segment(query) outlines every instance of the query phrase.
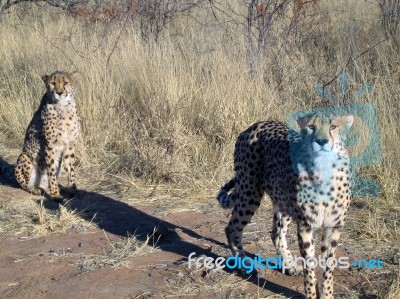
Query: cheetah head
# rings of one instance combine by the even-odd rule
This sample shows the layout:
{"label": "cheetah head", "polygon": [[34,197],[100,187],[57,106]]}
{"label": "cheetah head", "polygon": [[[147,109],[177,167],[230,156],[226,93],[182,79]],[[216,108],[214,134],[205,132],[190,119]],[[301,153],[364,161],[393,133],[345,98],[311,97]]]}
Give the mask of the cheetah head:
{"label": "cheetah head", "polygon": [[305,115],[301,113],[297,113],[297,122],[300,128],[303,137],[307,142],[310,147],[311,152],[321,154],[334,153],[338,154],[343,148],[342,141],[342,133],[350,128],[353,123],[353,115],[346,115],[335,117],[323,117],[313,114],[309,115]]}
{"label": "cheetah head", "polygon": [[51,103],[58,103],[66,99],[70,98],[73,93],[75,80],[72,73],[64,72],[60,71],[56,71],[50,75],[46,75],[42,76],[42,79],[46,85],[47,93],[50,97]]}

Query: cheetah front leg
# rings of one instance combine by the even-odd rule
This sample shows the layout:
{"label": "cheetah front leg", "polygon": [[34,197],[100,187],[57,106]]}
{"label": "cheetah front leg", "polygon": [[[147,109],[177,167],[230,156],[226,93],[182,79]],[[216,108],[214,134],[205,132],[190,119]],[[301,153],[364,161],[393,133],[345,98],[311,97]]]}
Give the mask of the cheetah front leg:
{"label": "cheetah front leg", "polygon": [[57,161],[54,149],[47,146],[46,145],[45,152],[45,161],[47,169],[49,182],[50,193],[50,197],[54,200],[58,201],[62,200],[62,198],[57,180],[58,165],[59,161]]}
{"label": "cheetah front leg", "polygon": [[333,298],[333,273],[332,262],[327,263],[328,258],[335,258],[335,252],[338,242],[340,235],[339,229],[335,227],[325,227],[323,230],[322,244],[321,248],[321,252],[322,258],[326,263],[324,268],[323,281],[323,299],[329,299]]}
{"label": "cheetah front leg", "polygon": [[294,261],[291,253],[287,246],[286,233],[287,235],[288,225],[290,224],[291,220],[290,216],[285,215],[280,212],[275,211],[273,218],[273,224],[271,236],[274,245],[278,254],[282,256],[282,260],[285,261],[285,272],[288,275],[300,275],[304,269],[300,266],[294,265],[289,265],[286,261]]}
{"label": "cheetah front leg", "polygon": [[75,155],[75,148],[71,146],[64,150],[63,163],[64,169],[66,172],[68,176],[68,187],[70,191],[75,190],[77,189],[75,181],[75,173],[73,163],[74,165]]}
{"label": "cheetah front leg", "polygon": [[316,266],[314,257],[315,255],[315,246],[313,236],[313,231],[311,227],[302,224],[298,224],[298,237],[300,252],[305,261],[304,266],[304,280],[306,296],[307,299],[314,299],[318,298],[318,289],[314,269]]}

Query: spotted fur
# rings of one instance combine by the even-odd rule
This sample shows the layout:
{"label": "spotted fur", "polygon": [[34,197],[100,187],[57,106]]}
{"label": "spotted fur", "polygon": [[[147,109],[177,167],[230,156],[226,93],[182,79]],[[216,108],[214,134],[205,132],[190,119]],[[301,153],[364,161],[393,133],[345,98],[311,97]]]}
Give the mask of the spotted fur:
{"label": "spotted fur", "polygon": [[61,169],[62,163],[68,175],[68,187],[72,189],[76,189],[74,168],[75,148],[77,140],[79,128],[79,122],[74,95],[74,89],[75,79],[71,73],[57,71],[50,75],[46,75],[42,77],[47,89],[42,98],[39,108],[34,114],[32,119],[26,131],[22,154],[19,156],[15,165],[15,178],[22,188],[27,191],[34,194],[41,194],[43,190],[49,188],[51,198],[55,200],[62,200],[58,183],[58,179],[61,173]]}
{"label": "spotted fur", "polygon": [[[271,237],[278,253],[285,258],[293,257],[287,246],[286,235],[289,223],[293,220],[297,225],[300,253],[306,260],[315,255],[313,232],[315,228],[323,228],[321,255],[323,259],[334,256],[339,237],[339,228],[343,226],[350,201],[350,162],[349,155],[342,142],[343,131],[353,124],[353,116],[349,115],[333,118],[311,115],[298,115],[299,133],[292,130],[279,121],[267,121],[256,123],[240,134],[235,145],[234,162],[235,176],[220,191],[217,197],[223,208],[233,208],[232,215],[225,230],[229,246],[234,255],[245,256],[242,243],[243,230],[250,221],[259,206],[264,193],[268,194],[273,204],[273,224]],[[303,270],[305,278],[305,292],[307,298],[318,298],[319,293],[314,271],[308,268],[292,267],[286,274],[296,275]],[[333,270],[326,266],[324,273],[322,298],[333,298]]]}

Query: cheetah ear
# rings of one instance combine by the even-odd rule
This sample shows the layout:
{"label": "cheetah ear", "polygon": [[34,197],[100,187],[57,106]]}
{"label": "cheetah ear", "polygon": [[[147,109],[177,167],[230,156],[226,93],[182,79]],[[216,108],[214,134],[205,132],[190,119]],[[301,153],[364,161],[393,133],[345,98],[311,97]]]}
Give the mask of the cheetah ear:
{"label": "cheetah ear", "polygon": [[296,120],[298,120],[304,118],[306,115],[307,114],[302,111],[298,111],[295,116],[296,116]]}
{"label": "cheetah ear", "polygon": [[337,119],[338,122],[340,127],[345,127],[343,128],[350,129],[352,127],[354,120],[354,119],[353,115],[343,115]]}
{"label": "cheetah ear", "polygon": [[77,79],[81,79],[80,78],[81,73],[80,72],[75,70],[75,71],[70,72],[69,74],[72,78],[75,82]]}
{"label": "cheetah ear", "polygon": [[297,123],[301,130],[302,129],[303,129],[310,118],[309,114],[306,113],[302,111],[300,111],[296,113],[296,119]]}
{"label": "cheetah ear", "polygon": [[49,75],[43,75],[41,78],[44,82],[46,84],[49,77]]}

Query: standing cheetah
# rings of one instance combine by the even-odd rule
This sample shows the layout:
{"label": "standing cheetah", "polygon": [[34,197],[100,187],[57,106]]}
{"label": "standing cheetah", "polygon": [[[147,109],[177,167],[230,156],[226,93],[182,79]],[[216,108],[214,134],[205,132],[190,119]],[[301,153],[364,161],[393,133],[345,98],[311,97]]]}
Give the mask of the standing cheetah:
{"label": "standing cheetah", "polygon": [[[256,123],[240,134],[235,145],[234,162],[235,176],[220,191],[217,198],[223,208],[233,208],[229,223],[225,230],[228,242],[233,255],[245,256],[242,243],[243,230],[250,221],[259,206],[264,193],[268,194],[272,200],[274,216],[271,237],[278,253],[284,260],[293,257],[287,247],[286,235],[289,222],[293,219],[297,224],[300,253],[305,260],[315,256],[313,230],[322,226],[323,230],[321,253],[324,260],[334,256],[339,237],[339,228],[343,226],[350,199],[350,159],[348,151],[344,147],[342,139],[344,132],[353,125],[353,115],[331,117],[318,113],[311,114],[298,113],[297,122],[300,128],[300,133],[293,131],[279,121],[268,121]],[[313,267],[304,267],[306,298],[317,298],[319,292]],[[333,268],[324,267],[322,298],[333,298]],[[288,275],[298,274],[302,268],[289,265]]]}
{"label": "standing cheetah", "polygon": [[26,132],[22,154],[18,158],[15,167],[15,178],[24,190],[34,194],[40,194],[42,189],[50,188],[50,195],[53,200],[62,200],[58,181],[61,171],[61,164],[63,163],[64,168],[68,175],[68,186],[72,189],[76,189],[74,169],[75,145],[77,141],[79,126],[79,122],[74,95],[74,86],[75,80],[71,73],[57,71],[50,75],[46,75],[42,77],[47,89],[43,96],[38,110],[35,112]]}

